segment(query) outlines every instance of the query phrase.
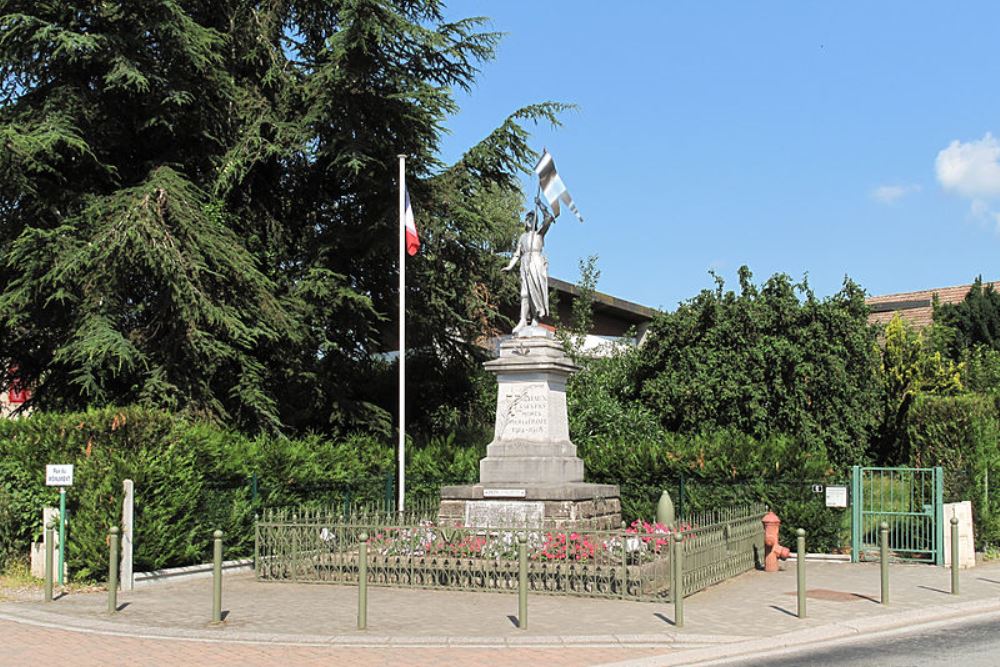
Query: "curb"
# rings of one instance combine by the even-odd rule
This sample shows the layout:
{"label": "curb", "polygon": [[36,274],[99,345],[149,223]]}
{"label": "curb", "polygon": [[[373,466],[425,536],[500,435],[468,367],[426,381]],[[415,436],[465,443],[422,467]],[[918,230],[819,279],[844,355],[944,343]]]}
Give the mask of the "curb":
{"label": "curb", "polygon": [[738,641],[722,646],[689,650],[680,655],[665,655],[613,663],[604,667],[668,667],[676,665],[723,665],[735,660],[753,658],[758,661],[764,661],[769,657],[779,654],[787,658],[789,651],[804,650],[837,640],[846,641],[867,639],[879,635],[905,634],[939,625],[946,625],[973,616],[1000,614],[1000,599],[986,599],[911,610],[884,616],[836,623],[796,631],[766,638]]}
{"label": "curb", "polygon": [[639,647],[688,650],[726,644],[747,639],[740,637],[669,632],[651,634],[480,636],[392,636],[367,633],[324,635],[269,634],[265,633],[230,631],[223,626],[217,628],[195,629],[126,625],[105,620],[74,617],[33,609],[16,609],[14,604],[0,605],[0,620],[53,629],[99,635],[146,639],[245,644],[321,647],[341,646],[370,648],[401,647],[429,648],[433,647],[492,648],[504,647],[559,648]]}
{"label": "curb", "polygon": [[0,605],[0,620],[81,633],[147,639],[266,645],[329,647],[337,646],[373,648],[400,647],[429,648],[433,647],[494,648],[502,647],[569,648],[623,647],[675,649],[681,653],[613,663],[619,667],[636,667],[704,664],[720,664],[735,659],[751,657],[760,658],[794,649],[803,649],[835,640],[856,639],[902,630],[909,632],[937,624],[944,624],[973,615],[1000,614],[1000,599],[987,599],[941,605],[852,621],[839,622],[757,639],[740,636],[704,635],[676,631],[653,634],[482,636],[394,636],[367,634],[301,635],[230,631],[223,627],[208,629],[192,629],[151,626],[131,626],[105,620],[71,617],[35,609],[17,609],[17,603]]}

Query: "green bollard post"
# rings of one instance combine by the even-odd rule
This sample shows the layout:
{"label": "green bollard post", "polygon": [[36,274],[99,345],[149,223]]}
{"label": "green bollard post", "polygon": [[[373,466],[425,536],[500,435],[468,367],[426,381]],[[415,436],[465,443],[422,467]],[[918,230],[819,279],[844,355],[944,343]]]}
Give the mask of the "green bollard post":
{"label": "green bollard post", "polygon": [[45,568],[44,593],[46,602],[51,602],[53,598],[54,532],[54,523],[50,520],[45,527]]}
{"label": "green bollard post", "polygon": [[518,628],[523,630],[527,629],[527,604],[528,582],[527,545],[527,537],[524,533],[518,534],[518,556],[519,564],[518,587],[519,602],[518,607]]}
{"label": "green bollard post", "polygon": [[955,595],[959,595],[959,527],[959,520],[953,516],[950,521],[951,525],[951,594]]}
{"label": "green bollard post", "polygon": [[805,537],[806,533],[804,529],[800,528],[796,530],[797,542],[797,561],[796,565],[797,573],[798,618],[806,618],[806,587],[805,564]]}
{"label": "green bollard post", "polygon": [[222,577],[223,545],[222,541],[224,533],[220,530],[213,531],[213,600],[212,623],[222,623]]}
{"label": "green bollard post", "polygon": [[109,537],[110,551],[108,585],[108,614],[114,614],[117,610],[117,599],[119,556],[119,534],[120,530],[116,525],[110,529]]}
{"label": "green bollard post", "polygon": [[683,573],[683,546],[682,542],[683,538],[679,532],[675,532],[673,536],[673,572],[672,593],[674,604],[674,622],[676,628],[682,628],[684,624],[683,602],[684,598]]}
{"label": "green bollard post", "polygon": [[358,601],[357,630],[365,630],[367,623],[367,550],[369,535],[363,531],[359,536],[359,562],[358,566],[359,578]]}
{"label": "green bollard post", "polygon": [[881,604],[888,605],[889,601],[888,542],[889,527],[885,521],[880,524],[880,561],[881,583]]}

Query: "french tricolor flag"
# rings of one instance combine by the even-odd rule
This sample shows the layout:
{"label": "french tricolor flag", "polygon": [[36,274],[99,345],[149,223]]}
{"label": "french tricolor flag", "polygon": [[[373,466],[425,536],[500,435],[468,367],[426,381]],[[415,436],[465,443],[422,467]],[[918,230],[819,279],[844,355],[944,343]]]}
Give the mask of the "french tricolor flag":
{"label": "french tricolor flag", "polygon": [[405,189],[405,208],[404,213],[406,250],[409,256],[414,256],[418,251],[420,246],[420,242],[411,205],[408,189]]}

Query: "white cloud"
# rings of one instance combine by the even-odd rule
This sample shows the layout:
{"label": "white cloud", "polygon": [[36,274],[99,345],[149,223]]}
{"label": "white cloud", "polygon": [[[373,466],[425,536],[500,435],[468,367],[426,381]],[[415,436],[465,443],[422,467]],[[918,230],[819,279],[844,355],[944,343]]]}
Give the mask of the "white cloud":
{"label": "white cloud", "polygon": [[965,143],[955,140],[947,147],[938,153],[935,164],[937,178],[944,189],[974,200],[994,198],[1000,196],[1000,142],[988,131],[983,138]]}
{"label": "white cloud", "polygon": [[905,196],[912,193],[919,192],[921,189],[920,185],[911,184],[907,185],[882,185],[874,189],[871,194],[872,198],[884,204],[893,204]]}

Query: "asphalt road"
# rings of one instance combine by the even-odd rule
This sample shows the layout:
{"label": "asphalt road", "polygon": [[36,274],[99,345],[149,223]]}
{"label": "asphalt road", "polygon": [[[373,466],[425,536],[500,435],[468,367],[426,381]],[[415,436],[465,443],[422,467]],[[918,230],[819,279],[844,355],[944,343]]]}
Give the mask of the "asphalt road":
{"label": "asphalt road", "polygon": [[760,665],[770,667],[917,667],[947,665],[958,667],[995,667],[1000,665],[1000,616],[995,616],[981,621],[965,622],[907,634],[831,646],[815,650],[798,652],[731,663],[748,667]]}

